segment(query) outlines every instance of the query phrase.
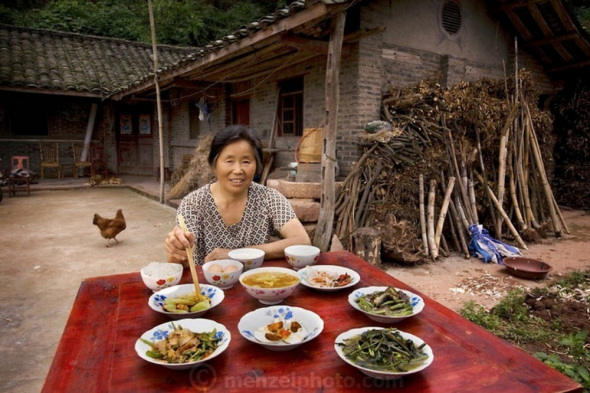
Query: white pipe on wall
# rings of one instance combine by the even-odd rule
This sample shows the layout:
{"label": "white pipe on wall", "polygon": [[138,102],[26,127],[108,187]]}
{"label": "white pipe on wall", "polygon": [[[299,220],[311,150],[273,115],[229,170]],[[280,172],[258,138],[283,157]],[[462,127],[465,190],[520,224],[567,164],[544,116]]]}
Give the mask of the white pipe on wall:
{"label": "white pipe on wall", "polygon": [[91,106],[90,115],[88,120],[83,149],[82,151],[80,161],[88,161],[89,150],[91,141],[96,117],[97,109],[97,104],[93,103]]}

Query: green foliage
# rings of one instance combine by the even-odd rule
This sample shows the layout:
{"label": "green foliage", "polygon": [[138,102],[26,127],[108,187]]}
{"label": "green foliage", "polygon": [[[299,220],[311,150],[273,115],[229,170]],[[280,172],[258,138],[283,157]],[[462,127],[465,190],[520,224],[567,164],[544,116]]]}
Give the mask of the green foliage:
{"label": "green foliage", "polygon": [[586,31],[590,33],[590,6],[582,6],[578,8],[577,8],[575,12],[577,18],[580,23],[584,28]]}
{"label": "green foliage", "polygon": [[[131,0],[123,2],[118,0],[29,0],[27,1],[10,1],[4,5],[0,5],[0,23],[26,27],[37,28],[123,39],[151,43],[151,33],[147,2],[143,0]],[[189,46],[203,46],[214,40],[230,34],[241,26],[290,3],[291,1],[281,0],[152,0],[157,43],[162,44]]]}
{"label": "green foliage", "polygon": [[586,339],[588,332],[582,331],[575,334],[571,333],[560,341],[560,345],[563,346],[568,356],[572,361],[565,361],[555,354],[549,354],[542,352],[537,352],[534,356],[548,365],[573,379],[578,382],[584,387],[586,392],[590,391],[590,351],[587,347],[586,343]]}
{"label": "green foliage", "polygon": [[[556,319],[549,322],[531,316],[525,303],[526,293],[521,290],[513,290],[492,309],[488,311],[482,306],[471,301],[464,304],[463,308],[459,311],[462,316],[500,337],[505,339],[516,345],[542,342],[547,344],[549,348],[558,348],[554,353],[537,352],[534,356],[548,365],[578,382],[585,388],[585,392],[590,393],[590,347],[586,342],[588,334],[586,331],[571,333],[566,336],[562,333],[563,329],[560,321]],[[550,288],[536,288],[531,291],[531,296],[538,298],[548,296],[552,288],[558,288],[560,292],[571,293],[577,288],[584,289],[590,287],[590,270],[573,272],[552,284]]]}

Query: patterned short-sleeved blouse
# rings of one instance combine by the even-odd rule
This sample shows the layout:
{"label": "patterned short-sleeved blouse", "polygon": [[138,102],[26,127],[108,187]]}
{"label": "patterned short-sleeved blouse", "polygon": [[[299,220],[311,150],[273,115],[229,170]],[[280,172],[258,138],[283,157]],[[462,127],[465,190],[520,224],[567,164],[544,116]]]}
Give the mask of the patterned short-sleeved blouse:
{"label": "patterned short-sleeved blouse", "polygon": [[284,196],[274,189],[255,183],[251,184],[248,191],[248,200],[241,221],[231,226],[227,226],[218,211],[210,190],[210,183],[192,192],[182,199],[177,212],[183,215],[188,231],[196,235],[196,245],[194,253],[195,264],[202,265],[206,256],[216,248],[233,249],[268,243],[272,233],[281,229],[284,224],[296,217],[292,206]]}

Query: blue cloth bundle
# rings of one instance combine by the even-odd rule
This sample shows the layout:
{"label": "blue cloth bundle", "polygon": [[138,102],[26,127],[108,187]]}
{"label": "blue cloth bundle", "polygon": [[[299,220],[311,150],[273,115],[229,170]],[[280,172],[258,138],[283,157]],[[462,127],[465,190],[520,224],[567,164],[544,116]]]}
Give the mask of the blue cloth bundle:
{"label": "blue cloth bundle", "polygon": [[496,263],[502,264],[502,257],[515,257],[521,255],[518,248],[511,246],[491,237],[486,229],[484,229],[482,225],[471,224],[469,228],[472,234],[471,240],[469,245],[469,249],[473,254],[473,256],[483,259],[484,262],[488,263],[492,261]]}

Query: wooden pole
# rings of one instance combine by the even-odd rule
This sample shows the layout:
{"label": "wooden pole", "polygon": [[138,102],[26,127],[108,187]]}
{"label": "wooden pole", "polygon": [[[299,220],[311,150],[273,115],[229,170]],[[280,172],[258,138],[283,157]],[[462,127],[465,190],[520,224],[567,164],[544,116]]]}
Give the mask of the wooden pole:
{"label": "wooden pole", "polygon": [[156,91],[158,124],[159,146],[160,177],[160,195],[159,199],[160,203],[164,203],[164,189],[165,173],[164,150],[162,115],[161,100],[160,89],[158,81],[158,52],[156,43],[155,26],[153,12],[152,1],[148,0],[148,6],[150,22],[152,44],[153,52],[154,74],[154,83]]}
{"label": "wooden pole", "polygon": [[[491,189],[488,186],[485,191],[489,194],[495,206],[501,215],[504,219],[510,231],[516,239],[519,245],[526,250],[528,250],[526,245],[520,236],[518,232],[511,222],[508,216],[502,207]],[[477,172],[476,175],[483,184],[483,180]]]}
{"label": "wooden pole", "polygon": [[436,227],[435,236],[435,244],[437,248],[439,248],[442,231],[447,212],[449,205],[449,203],[455,182],[455,177],[450,177],[448,186],[447,187],[443,201],[443,202]]}
{"label": "wooden pole", "polygon": [[438,254],[438,250],[435,242],[434,213],[435,198],[436,188],[436,180],[431,180],[430,185],[430,189],[428,199],[427,214],[427,218],[428,242],[430,250],[430,254],[433,260],[437,258]]}
{"label": "wooden pole", "polygon": [[332,30],[329,40],[326,71],[325,102],[326,111],[325,122],[326,127],[324,131],[323,150],[321,161],[321,178],[322,186],[321,193],[320,212],[313,242],[322,252],[328,251],[333,229],[335,201],[335,174],[337,118],[339,103],[339,71],[346,16],[346,12],[341,12],[332,19]]}
{"label": "wooden pole", "polygon": [[420,219],[421,225],[422,239],[424,247],[424,252],[426,257],[430,256],[429,255],[429,249],[427,236],[426,219],[425,215],[424,196],[424,185],[423,174],[419,174],[419,197],[420,201],[419,205],[420,209]]}

